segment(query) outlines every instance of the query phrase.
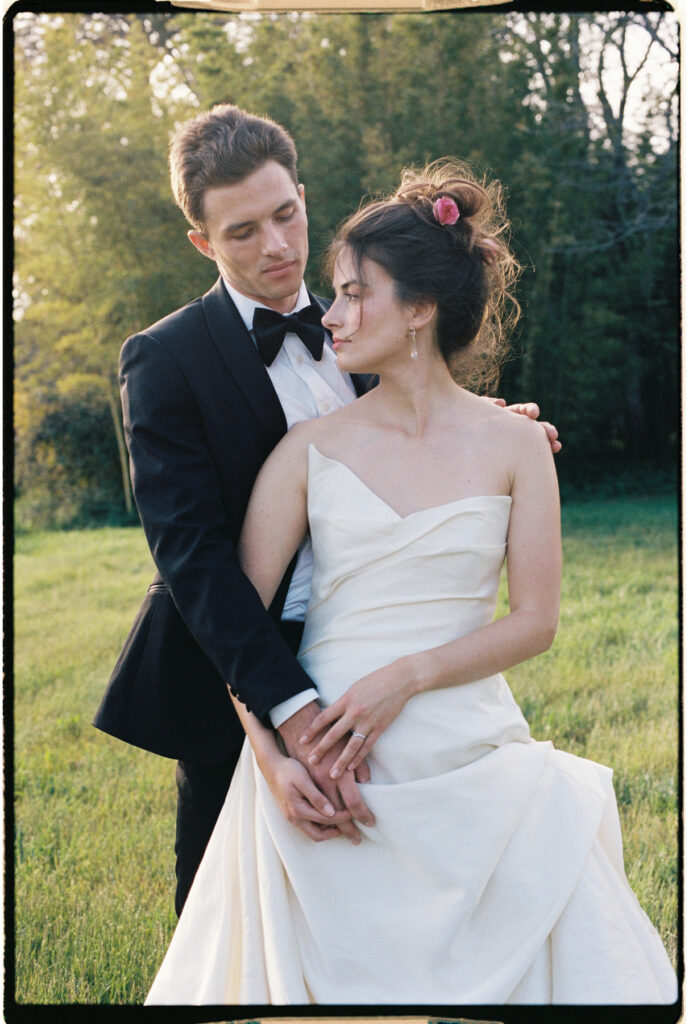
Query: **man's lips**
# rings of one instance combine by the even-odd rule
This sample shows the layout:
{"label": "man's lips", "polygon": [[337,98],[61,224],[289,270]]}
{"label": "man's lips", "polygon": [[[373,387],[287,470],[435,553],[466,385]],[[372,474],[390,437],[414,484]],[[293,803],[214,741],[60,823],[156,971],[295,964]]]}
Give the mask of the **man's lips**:
{"label": "man's lips", "polygon": [[269,266],[262,272],[269,276],[280,276],[287,273],[293,269],[296,263],[296,260],[290,260]]}
{"label": "man's lips", "polygon": [[332,342],[333,351],[338,352],[339,348],[348,343],[349,343],[350,339],[348,338],[340,338],[333,335]]}

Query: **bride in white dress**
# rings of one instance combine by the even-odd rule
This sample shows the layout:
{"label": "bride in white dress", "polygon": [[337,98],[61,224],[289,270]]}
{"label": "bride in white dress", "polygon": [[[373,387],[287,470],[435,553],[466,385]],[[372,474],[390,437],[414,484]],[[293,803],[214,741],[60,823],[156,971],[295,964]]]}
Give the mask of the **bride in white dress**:
{"label": "bride in white dress", "polygon": [[[675,1002],[678,986],[664,947],[626,881],[611,770],[535,741],[500,672],[549,648],[557,625],[560,570],[559,511],[553,460],[541,427],[473,395],[456,383],[447,366],[494,345],[514,264],[504,241],[499,200],[447,162],[407,175],[393,198],[366,206],[343,227],[332,253],[335,302],[325,317],[342,371],[379,373],[380,383],[366,396],[330,416],[295,427],[269,458],[256,483],[241,542],[242,565],[267,605],[307,528],[311,531],[316,564],[300,659],[319,690],[324,709],[305,739],[317,737],[316,759],[343,735],[351,738],[332,770],[352,771],[366,758],[372,779],[362,790],[374,824],[360,824],[361,842],[352,846],[313,805],[300,763],[282,755],[272,734],[238,704],[248,736],[230,791],[147,1004],[391,1004],[434,1006],[492,1004],[654,1004]],[[510,613],[494,621],[498,581],[506,552]],[[326,841],[316,842],[285,815],[309,817]]]}

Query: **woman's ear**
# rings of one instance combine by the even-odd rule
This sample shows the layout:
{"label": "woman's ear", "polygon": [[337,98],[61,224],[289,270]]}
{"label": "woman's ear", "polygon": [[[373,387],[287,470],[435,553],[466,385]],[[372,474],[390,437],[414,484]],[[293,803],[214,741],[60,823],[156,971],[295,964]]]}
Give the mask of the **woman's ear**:
{"label": "woman's ear", "polygon": [[418,300],[412,303],[412,317],[411,326],[414,326],[416,330],[423,328],[431,322],[436,314],[437,310],[437,302],[430,300],[429,299]]}

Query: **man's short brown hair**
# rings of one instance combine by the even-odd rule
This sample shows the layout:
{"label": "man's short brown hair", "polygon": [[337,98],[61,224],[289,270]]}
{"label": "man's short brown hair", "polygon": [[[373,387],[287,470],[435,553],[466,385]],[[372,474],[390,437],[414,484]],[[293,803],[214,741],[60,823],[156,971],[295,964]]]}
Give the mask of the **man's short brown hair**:
{"label": "man's short brown hair", "polygon": [[169,159],[171,184],[175,200],[191,225],[199,231],[205,231],[204,196],[208,189],[239,182],[271,160],[281,163],[297,185],[297,154],[294,142],[286,130],[270,119],[253,115],[231,104],[221,104],[187,122],[178,131],[171,142]]}

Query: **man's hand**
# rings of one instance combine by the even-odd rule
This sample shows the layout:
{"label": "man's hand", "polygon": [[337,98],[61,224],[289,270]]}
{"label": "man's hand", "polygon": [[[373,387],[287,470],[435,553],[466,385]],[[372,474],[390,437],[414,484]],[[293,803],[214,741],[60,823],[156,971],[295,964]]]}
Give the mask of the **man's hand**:
{"label": "man's hand", "polygon": [[[540,415],[540,410],[537,404],[532,402],[526,403],[518,403],[507,406],[505,400],[500,398],[488,398],[489,401],[506,409],[511,412],[518,414],[525,415],[537,421]],[[558,432],[555,426],[544,421],[540,424],[544,429],[553,453],[557,453],[562,449],[562,445],[558,438]]]}
{"label": "man's hand", "polygon": [[288,754],[304,766],[318,789],[327,797],[336,812],[346,809],[350,819],[338,822],[339,831],[357,845],[361,840],[361,836],[352,818],[368,826],[374,825],[374,817],[363,801],[356,783],[369,781],[370,773],[365,762],[360,765],[355,776],[353,771],[347,770],[335,781],[330,775],[330,771],[345,748],[345,741],[340,739],[316,765],[309,764],[308,759],[320,736],[316,737],[311,744],[301,744],[299,740],[320,710],[314,700],[284,722],[278,729]]}

